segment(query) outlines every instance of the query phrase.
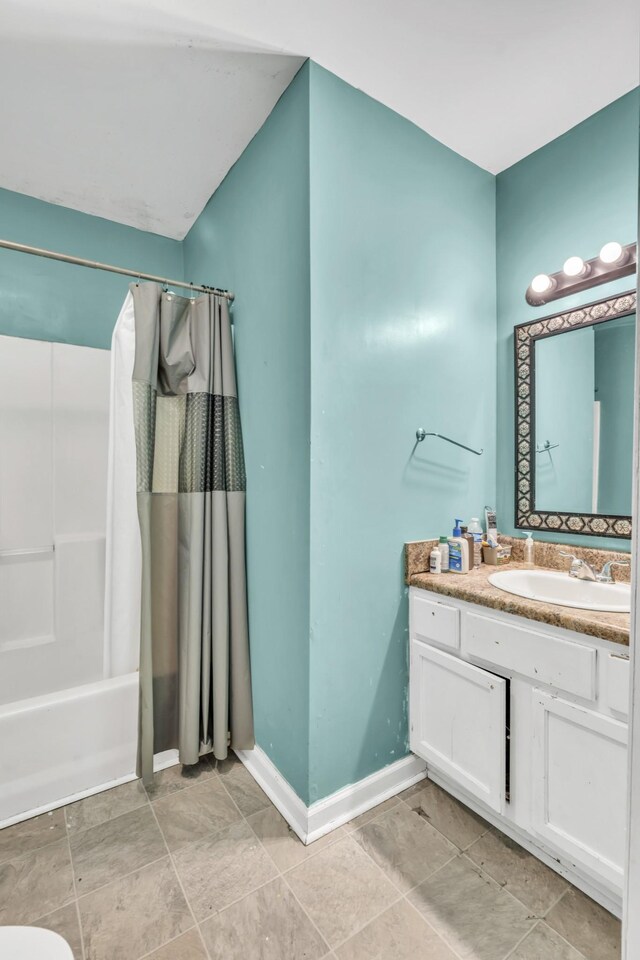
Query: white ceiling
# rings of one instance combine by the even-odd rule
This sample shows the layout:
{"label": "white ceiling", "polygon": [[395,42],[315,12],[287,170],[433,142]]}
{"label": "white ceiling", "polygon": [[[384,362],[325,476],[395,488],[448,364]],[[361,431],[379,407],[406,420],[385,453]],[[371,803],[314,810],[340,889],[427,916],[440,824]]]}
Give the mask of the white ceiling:
{"label": "white ceiling", "polygon": [[175,238],[182,239],[216,187],[262,123],[307,55],[390,107],[472,161],[496,174],[639,84],[640,4],[635,0],[405,0],[108,0],[100,4],[83,0],[0,0],[0,128],[3,134],[0,156],[0,186]]}

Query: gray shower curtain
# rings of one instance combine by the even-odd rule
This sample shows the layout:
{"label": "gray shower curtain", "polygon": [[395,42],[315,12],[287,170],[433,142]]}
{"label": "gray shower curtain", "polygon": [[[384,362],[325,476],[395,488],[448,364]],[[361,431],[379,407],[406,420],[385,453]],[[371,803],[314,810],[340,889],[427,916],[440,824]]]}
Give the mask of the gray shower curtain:
{"label": "gray shower curtain", "polygon": [[228,748],[250,749],[254,744],[247,614],[244,524],[246,482],[231,333],[226,299],[207,294],[193,299],[165,292],[158,284],[131,284],[135,316],[135,357],[133,387],[137,466],[137,500],[142,543],[142,589],[138,773],[148,785],[153,778],[153,754],[177,747],[181,764],[195,764],[202,753],[212,751],[216,758],[225,759]]}

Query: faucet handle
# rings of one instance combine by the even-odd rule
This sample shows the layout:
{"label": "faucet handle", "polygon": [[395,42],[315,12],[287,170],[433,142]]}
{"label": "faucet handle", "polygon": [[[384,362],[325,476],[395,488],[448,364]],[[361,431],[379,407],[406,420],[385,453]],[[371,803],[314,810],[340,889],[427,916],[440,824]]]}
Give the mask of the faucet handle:
{"label": "faucet handle", "polygon": [[610,583],[614,582],[611,571],[614,566],[630,566],[630,560],[611,560],[606,562],[605,562],[597,579],[601,582]]}
{"label": "faucet handle", "polygon": [[577,577],[582,565],[582,561],[577,557],[573,554],[567,552],[559,551],[559,555],[563,557],[571,560],[571,564],[568,572],[570,577]]}

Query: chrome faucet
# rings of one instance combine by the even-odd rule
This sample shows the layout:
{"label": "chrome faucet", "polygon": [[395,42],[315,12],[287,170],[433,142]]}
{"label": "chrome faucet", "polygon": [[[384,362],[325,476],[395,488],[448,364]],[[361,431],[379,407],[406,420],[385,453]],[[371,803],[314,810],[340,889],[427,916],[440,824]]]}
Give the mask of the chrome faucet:
{"label": "chrome faucet", "polygon": [[597,581],[597,575],[593,567],[586,561],[577,557],[572,554],[559,551],[561,556],[572,560],[569,572],[569,576],[580,580]]}
{"label": "chrome faucet", "polygon": [[611,571],[614,566],[630,566],[629,561],[624,560],[620,561],[611,560],[604,563],[600,573],[597,573],[590,563],[571,554],[560,551],[560,556],[571,559],[571,565],[569,571],[569,576],[582,580],[604,583],[611,583],[615,582],[613,577]]}

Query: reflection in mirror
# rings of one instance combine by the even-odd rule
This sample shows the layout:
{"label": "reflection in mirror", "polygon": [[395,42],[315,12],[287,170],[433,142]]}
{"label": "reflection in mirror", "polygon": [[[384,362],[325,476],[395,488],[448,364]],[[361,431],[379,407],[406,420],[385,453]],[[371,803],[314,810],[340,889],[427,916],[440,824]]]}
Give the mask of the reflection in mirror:
{"label": "reflection in mirror", "polygon": [[535,509],[624,516],[631,515],[635,330],[635,314],[537,339],[535,343]]}

